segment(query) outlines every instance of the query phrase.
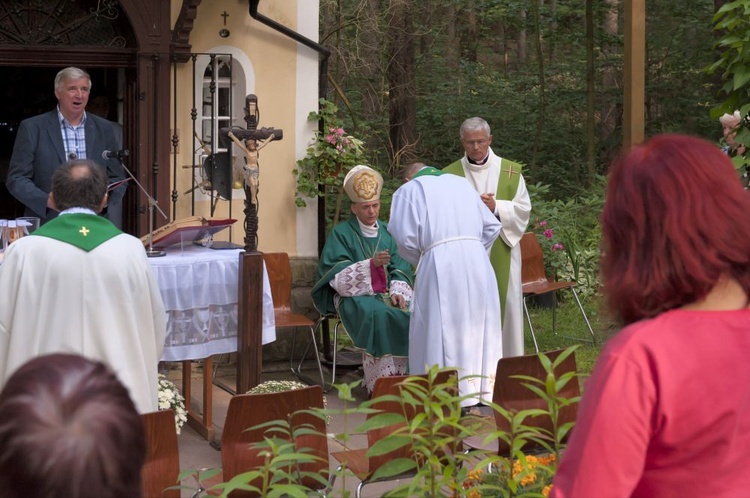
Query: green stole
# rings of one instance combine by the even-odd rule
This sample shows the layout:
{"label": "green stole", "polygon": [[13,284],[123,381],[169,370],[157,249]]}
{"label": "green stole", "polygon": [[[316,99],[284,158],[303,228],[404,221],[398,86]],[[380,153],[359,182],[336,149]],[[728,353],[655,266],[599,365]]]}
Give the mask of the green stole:
{"label": "green stole", "polygon": [[[490,258],[497,280],[501,306],[501,316],[505,317],[505,308],[511,260],[511,249],[499,236],[492,247],[490,253]],[[512,200],[517,192],[521,174],[521,165],[501,157],[500,172],[495,199],[506,200]],[[466,177],[461,161],[461,159],[446,167],[441,171],[463,177]]]}
{"label": "green stole", "polygon": [[46,223],[33,232],[32,236],[44,236],[73,245],[87,252],[92,250],[108,240],[123,233],[113,224],[108,220],[100,216],[84,213],[62,214]]}
{"label": "green stole", "polygon": [[431,166],[427,166],[418,171],[415,175],[413,175],[412,179],[422,176],[439,176],[443,174],[443,171]]}

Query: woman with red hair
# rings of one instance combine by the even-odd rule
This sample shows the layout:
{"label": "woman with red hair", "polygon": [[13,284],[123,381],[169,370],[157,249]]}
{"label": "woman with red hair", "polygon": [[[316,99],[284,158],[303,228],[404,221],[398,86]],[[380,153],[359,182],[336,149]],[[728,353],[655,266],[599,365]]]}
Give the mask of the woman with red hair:
{"label": "woman with red hair", "polygon": [[730,160],[717,146],[703,140],[682,135],[661,135],[624,153],[611,167],[602,222],[604,245],[602,271],[609,307],[627,326],[607,343],[586,386],[576,426],[555,479],[552,497],[689,496],[736,497],[750,492],[750,272],[750,197],[742,187]]}

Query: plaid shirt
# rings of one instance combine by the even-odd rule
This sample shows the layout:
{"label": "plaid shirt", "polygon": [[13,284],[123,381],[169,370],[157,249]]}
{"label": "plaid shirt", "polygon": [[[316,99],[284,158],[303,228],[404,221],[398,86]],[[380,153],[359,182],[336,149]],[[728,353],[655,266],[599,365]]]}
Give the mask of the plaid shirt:
{"label": "plaid shirt", "polygon": [[65,152],[65,156],[67,160],[78,159],[86,159],[86,150],[85,127],[87,116],[85,112],[79,125],[73,127],[61,113],[58,106],[57,111],[61,129]]}

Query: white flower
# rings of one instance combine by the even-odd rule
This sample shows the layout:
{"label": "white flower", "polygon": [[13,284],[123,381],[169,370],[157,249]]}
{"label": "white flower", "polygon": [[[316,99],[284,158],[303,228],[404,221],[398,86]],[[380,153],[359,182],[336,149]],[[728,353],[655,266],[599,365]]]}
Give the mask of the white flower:
{"label": "white flower", "polygon": [[187,415],[184,402],[184,398],[180,393],[175,384],[167,379],[163,374],[159,374],[158,389],[158,406],[160,410],[172,409],[175,414],[175,423],[177,435],[181,433],[181,428],[187,420]]}

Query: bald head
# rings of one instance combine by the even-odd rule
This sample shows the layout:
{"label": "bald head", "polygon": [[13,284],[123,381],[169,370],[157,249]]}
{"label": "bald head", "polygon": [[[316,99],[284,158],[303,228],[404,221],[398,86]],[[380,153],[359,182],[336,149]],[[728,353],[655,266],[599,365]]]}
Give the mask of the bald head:
{"label": "bald head", "polygon": [[74,160],[65,163],[56,170],[52,178],[52,187],[51,198],[57,210],[61,211],[75,207],[86,208],[98,213],[102,210],[106,202],[107,177],[104,169],[92,161],[86,160]]}
{"label": "bald head", "polygon": [[402,175],[405,182],[407,182],[411,180],[417,172],[426,167],[425,163],[419,162],[415,162],[404,167]]}

